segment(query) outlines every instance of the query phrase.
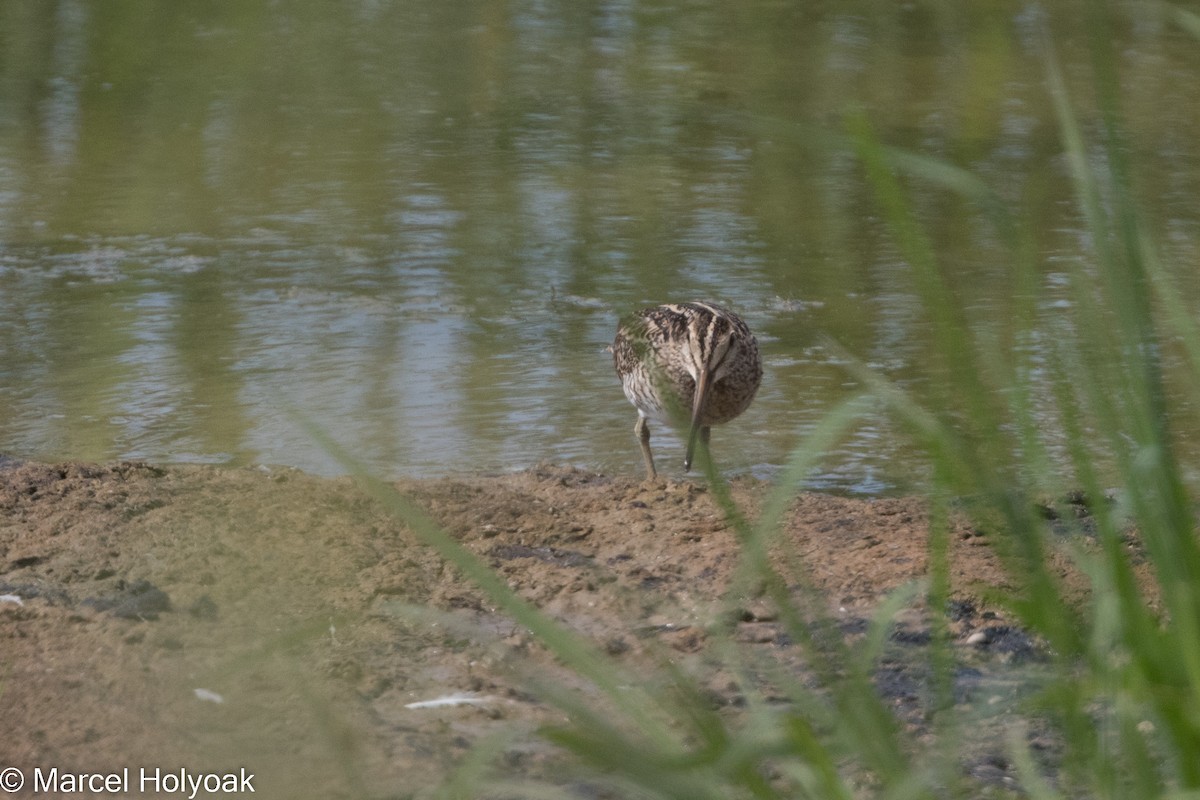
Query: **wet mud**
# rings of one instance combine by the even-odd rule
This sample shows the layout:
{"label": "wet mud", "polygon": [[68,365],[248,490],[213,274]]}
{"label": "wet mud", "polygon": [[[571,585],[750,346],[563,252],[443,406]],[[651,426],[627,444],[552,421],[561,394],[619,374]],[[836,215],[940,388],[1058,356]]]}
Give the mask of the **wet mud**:
{"label": "wet mud", "polygon": [[[538,726],[562,719],[530,689],[529,676],[579,685],[527,632],[497,612],[491,600],[428,549],[350,479],[322,479],[288,469],[0,462],[0,708],[2,765],[81,772],[150,768],[253,772],[258,797],[416,797],[443,778],[484,736],[511,732],[499,762],[517,775],[553,776],[560,756],[533,733]],[[735,583],[741,556],[736,536],[708,491],[696,481],[645,482],[555,466],[515,474],[401,482],[395,485],[467,548],[487,561],[519,595],[597,644],[615,663],[648,675],[668,660],[696,677],[714,707],[738,715],[746,691],[710,652],[714,620],[730,620],[734,640],[801,675],[807,668],[803,652],[764,597]],[[853,646],[889,594],[926,577],[927,515],[920,498],[862,499],[803,493],[790,505],[777,547],[782,568],[813,613]],[[1004,735],[1045,655],[1038,641],[988,600],[1012,585],[985,533],[963,526],[951,536],[952,600],[948,620],[955,704],[978,710],[979,745],[961,766],[965,775],[999,791],[1013,782]],[[894,615],[888,640],[874,683],[902,726],[923,736],[930,704],[928,615],[916,599]],[[753,518],[771,487],[741,479],[731,487],[739,505]],[[1085,603],[1085,584],[1063,557],[1054,567]],[[1030,741],[1052,757],[1056,743],[1033,724]]]}

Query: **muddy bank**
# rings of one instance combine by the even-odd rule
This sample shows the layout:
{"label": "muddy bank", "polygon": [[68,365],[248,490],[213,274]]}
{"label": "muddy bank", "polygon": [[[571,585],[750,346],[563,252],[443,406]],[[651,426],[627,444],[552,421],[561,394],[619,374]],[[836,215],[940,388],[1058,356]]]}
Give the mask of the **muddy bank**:
{"label": "muddy bank", "polygon": [[[436,782],[480,737],[505,727],[527,730],[556,717],[530,694],[509,667],[557,670],[526,633],[494,613],[488,601],[346,479],[325,480],[289,470],[11,463],[0,465],[0,712],[4,723],[2,766],[96,772],[147,768],[253,772],[258,797],[404,797]],[[710,659],[704,658],[708,622],[722,609],[738,614],[737,638],[803,670],[802,659],[768,606],[750,597],[728,603],[725,592],[740,558],[734,537],[706,490],[691,482],[645,484],[632,479],[550,467],[513,475],[407,482],[398,485],[471,550],[487,559],[520,594],[598,643],[619,663],[652,668],[665,654],[702,677],[716,704],[737,713],[739,686]],[[846,638],[858,637],[883,595],[925,574],[926,515],[920,499],[851,499],[806,493],[789,510],[783,538]],[[983,599],[1008,582],[986,538],[965,528],[953,537],[954,648],[961,664],[954,691],[961,703],[991,704],[994,715],[1018,701],[1010,679],[992,680],[1015,662],[1037,663],[1038,645]],[[920,729],[925,699],[922,669],[901,653],[880,666],[878,685],[904,724]],[[539,774],[555,755],[531,736],[517,739],[503,759],[517,773]],[[908,610],[898,620],[893,646],[920,648],[929,638],[919,610]],[[985,783],[1004,784],[1009,769],[982,745],[977,765],[964,764]],[[753,515],[768,487],[739,480],[733,494]],[[454,707],[411,707],[449,693],[472,693],[475,703]]]}

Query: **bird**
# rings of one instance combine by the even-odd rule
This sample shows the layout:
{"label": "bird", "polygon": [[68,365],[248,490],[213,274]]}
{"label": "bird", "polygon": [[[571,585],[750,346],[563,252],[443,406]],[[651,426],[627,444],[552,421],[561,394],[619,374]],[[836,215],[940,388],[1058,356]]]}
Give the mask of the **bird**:
{"label": "bird", "polygon": [[634,312],[621,320],[611,349],[614,365],[625,394],[639,414],[634,430],[639,441],[648,481],[657,477],[650,446],[648,419],[688,421],[689,429],[683,471],[691,470],[697,437],[707,446],[712,425],[727,423],[747,409],[758,390],[763,372],[757,341],[740,315],[711,302],[696,302],[662,304]]}

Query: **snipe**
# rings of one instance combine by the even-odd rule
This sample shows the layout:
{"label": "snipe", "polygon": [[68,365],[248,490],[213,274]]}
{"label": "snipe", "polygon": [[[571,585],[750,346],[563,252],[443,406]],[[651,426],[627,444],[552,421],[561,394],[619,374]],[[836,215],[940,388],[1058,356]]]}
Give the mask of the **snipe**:
{"label": "snipe", "polygon": [[706,301],[663,305],[638,311],[621,321],[611,349],[616,370],[626,395],[639,412],[635,431],[640,443],[648,480],[655,478],[656,472],[649,444],[650,434],[646,419],[686,419],[690,422],[684,466],[685,471],[691,468],[697,436],[707,445],[711,426],[733,420],[749,406],[761,382],[762,366],[755,338],[739,315]]}

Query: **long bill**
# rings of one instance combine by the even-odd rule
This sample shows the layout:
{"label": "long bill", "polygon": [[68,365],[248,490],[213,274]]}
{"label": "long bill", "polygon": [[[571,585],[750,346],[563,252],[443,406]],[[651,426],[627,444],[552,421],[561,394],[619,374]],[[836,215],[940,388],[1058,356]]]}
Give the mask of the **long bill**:
{"label": "long bill", "polygon": [[685,471],[690,470],[693,460],[696,439],[701,427],[700,423],[701,415],[706,406],[707,398],[710,388],[710,373],[706,370],[701,370],[695,386],[691,415],[691,422],[684,462]]}

